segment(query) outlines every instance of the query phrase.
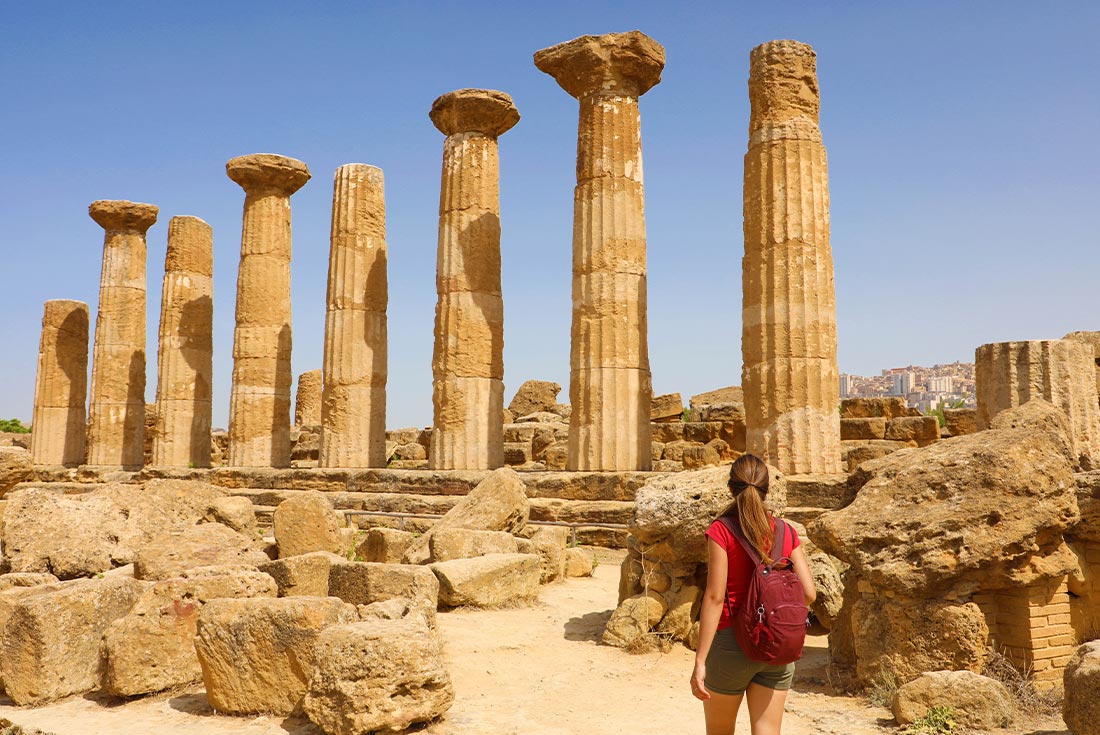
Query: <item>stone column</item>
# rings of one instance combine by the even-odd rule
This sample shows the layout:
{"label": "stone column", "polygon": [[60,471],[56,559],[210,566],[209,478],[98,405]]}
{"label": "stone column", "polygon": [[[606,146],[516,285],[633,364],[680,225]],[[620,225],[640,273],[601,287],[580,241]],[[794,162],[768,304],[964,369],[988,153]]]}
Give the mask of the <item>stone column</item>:
{"label": "stone column", "polygon": [[437,264],[437,300],[433,362],[433,394],[434,416],[428,463],[432,469],[491,469],[503,466],[503,305],[501,285],[498,136],[512,128],[520,118],[509,94],[491,90],[462,89],[443,95],[434,102],[429,116],[439,131],[447,136],[444,145]]}
{"label": "stone column", "polygon": [[87,371],[89,328],[89,311],[86,303],[70,300],[45,301],[37,369],[31,443],[31,458],[35,465],[81,465],[85,458]]}
{"label": "stone column", "polygon": [[387,362],[387,311],[388,299],[384,185],[383,170],[364,164],[348,164],[337,168],[334,182],[323,371],[324,386],[321,407],[321,441],[319,459],[320,467],[384,467],[386,463],[385,437]]}
{"label": "stone column", "polygon": [[784,40],[761,44],[750,53],[749,93],[751,106],[748,149],[744,168],[744,220],[742,374],[747,430],[747,451],[765,458],[785,474],[841,473],[835,291],[830,236],[826,154],[818,125],[819,109],[815,51],[806,44]]}
{"label": "stone column", "polygon": [[229,465],[247,467],[288,467],[290,462],[290,396],[293,377],[291,366],[291,318],[290,285],[291,237],[290,197],[310,179],[309,167],[296,159],[270,154],[255,154],[231,159],[226,165],[228,176],[245,190],[240,266],[238,275],[229,432]]}
{"label": "stone column", "polygon": [[322,370],[306,371],[298,376],[294,415],[294,425],[299,426],[321,426],[322,376]]}
{"label": "stone column", "polygon": [[138,468],[143,465],[146,369],[146,232],[156,220],[159,209],[153,205],[125,201],[101,200],[90,204],[89,215],[106,230],[93,358],[87,444],[87,465]]}
{"label": "stone column", "polygon": [[152,451],[152,465],[168,467],[209,467],[211,451],[212,347],[212,276],[213,272],[212,227],[197,217],[177,216],[170,219],[162,295],[158,355],[158,377]]}
{"label": "stone column", "polygon": [[994,417],[1002,411],[1021,405],[1033,399],[1042,399],[1061,409],[1066,416],[1071,435],[1072,448],[1082,465],[1089,468],[1100,466],[1100,405],[1097,400],[1094,351],[1092,345],[1073,339],[1026,341],[985,344],[976,349],[975,370],[978,430],[990,429]]}
{"label": "stone column", "polygon": [[554,77],[561,87],[580,102],[574,212],[570,390],[571,412],[567,466],[569,470],[646,471],[651,467],[651,381],[647,343],[646,244],[639,97],[659,82],[665,60],[664,47],[638,31],[582,37],[535,53],[535,66]]}

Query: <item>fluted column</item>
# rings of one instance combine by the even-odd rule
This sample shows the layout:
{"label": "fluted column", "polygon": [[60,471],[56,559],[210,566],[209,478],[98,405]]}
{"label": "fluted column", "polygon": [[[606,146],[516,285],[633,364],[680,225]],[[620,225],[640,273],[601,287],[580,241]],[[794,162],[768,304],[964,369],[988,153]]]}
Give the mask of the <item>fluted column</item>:
{"label": "fluted column", "polygon": [[45,302],[37,367],[31,446],[32,462],[37,465],[81,465],[85,458],[87,371],[89,328],[89,311],[86,303],[70,300],[51,300]]}
{"label": "fluted column", "polygon": [[830,239],[826,154],[818,125],[819,103],[815,54],[811,46],[793,41],[773,41],[754,48],[750,56],[750,136],[744,171],[744,221],[742,375],[747,427],[747,451],[765,458],[784,473],[841,473],[835,291]]}
{"label": "fluted column", "polygon": [[310,179],[309,167],[296,159],[270,154],[255,154],[231,159],[226,165],[228,176],[245,190],[240,266],[238,275],[229,430],[229,465],[248,467],[288,467],[290,462],[290,396],[293,378],[291,367],[291,313],[290,290],[291,234],[290,196]]}
{"label": "fluted column", "polygon": [[301,426],[321,426],[321,411],[323,385],[322,370],[318,369],[305,372],[298,376],[294,413],[294,425]]}
{"label": "fluted column", "polygon": [[976,349],[975,367],[978,430],[989,429],[996,414],[1038,398],[1051,403],[1065,414],[1071,434],[1072,449],[1082,465],[1094,469],[1100,465],[1100,407],[1097,400],[1094,351],[1092,345],[1074,339],[1023,341],[985,344]]}
{"label": "fluted column", "polygon": [[434,124],[445,135],[442,176],[437,264],[437,299],[433,364],[433,426],[428,463],[434,469],[491,469],[503,466],[503,307],[501,277],[498,137],[518,123],[519,114],[509,94],[492,90],[464,89],[451,92],[436,99],[429,114]]}
{"label": "fluted column", "polygon": [[212,277],[213,273],[212,228],[200,218],[188,216],[177,216],[170,219],[161,305],[158,357],[158,377],[156,399],[156,425],[152,448],[152,465],[168,467],[209,467],[211,454],[212,348]]}
{"label": "fluted column", "polygon": [[647,339],[646,244],[639,97],[659,82],[665,59],[663,46],[635,30],[629,33],[585,36],[535,53],[535,64],[580,102],[574,216],[570,388],[571,412],[567,464],[569,470],[647,470],[651,468],[650,425],[651,382]]}
{"label": "fluted column", "polygon": [[104,249],[93,360],[87,443],[87,465],[137,468],[143,465],[145,420],[146,350],[146,232],[156,220],[159,209],[153,205],[120,200],[99,200],[90,205],[89,214],[105,231]]}
{"label": "fluted column", "polygon": [[387,315],[388,295],[384,184],[383,171],[377,167],[357,163],[342,165],[336,171],[334,183],[324,351],[319,467],[384,467],[386,463],[385,436],[387,364]]}

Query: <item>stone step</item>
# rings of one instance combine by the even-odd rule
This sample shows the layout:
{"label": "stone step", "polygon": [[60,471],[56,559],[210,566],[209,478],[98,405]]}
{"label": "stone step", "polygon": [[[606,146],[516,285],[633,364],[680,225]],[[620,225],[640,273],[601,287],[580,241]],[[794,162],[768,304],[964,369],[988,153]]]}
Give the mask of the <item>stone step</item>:
{"label": "stone step", "polygon": [[[275,490],[315,490],[323,492],[377,492],[440,496],[463,496],[487,476],[488,471],[449,471],[382,469],[317,469],[225,468],[201,469],[146,468],[138,472],[106,471],[82,467],[78,468],[36,468],[35,484],[43,482],[73,484],[103,482],[135,483],[153,479],[177,479],[203,481],[228,489],[251,488]],[[518,471],[527,488],[527,496],[571,500],[610,501],[633,501],[638,488],[650,480],[667,473],[639,472]]]}
{"label": "stone step", "polygon": [[[625,528],[602,528],[588,526],[584,524],[612,524],[625,526],[630,522],[633,512],[633,503],[621,501],[579,501],[539,498],[532,498],[530,520],[574,524],[579,526],[577,533],[579,543],[617,547],[625,546],[627,533]],[[332,493],[327,495],[338,511],[372,511],[407,514],[411,516],[444,514],[459,501],[460,497],[419,496],[397,493]],[[270,527],[272,513],[279,503],[303,491],[289,490],[270,490],[259,488],[241,488],[233,491],[234,495],[245,497],[253,502],[260,528]],[[364,515],[351,517],[352,523],[362,528],[378,526],[400,527],[399,519],[393,517]],[[434,518],[408,518],[405,522],[406,529],[420,531],[433,524]]]}
{"label": "stone step", "polygon": [[825,475],[794,475],[786,477],[787,495],[787,505],[796,507],[805,506],[830,509],[839,509],[851,503],[855,496],[855,491],[849,485],[847,474],[829,474]]}

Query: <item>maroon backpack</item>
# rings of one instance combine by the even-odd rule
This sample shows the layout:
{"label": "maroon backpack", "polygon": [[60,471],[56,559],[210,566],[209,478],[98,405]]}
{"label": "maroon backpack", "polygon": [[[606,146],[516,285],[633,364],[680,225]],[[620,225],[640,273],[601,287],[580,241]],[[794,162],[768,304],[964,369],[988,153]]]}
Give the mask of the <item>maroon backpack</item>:
{"label": "maroon backpack", "polygon": [[[719,519],[740,543],[754,565],[747,590],[740,608],[733,611],[728,595],[726,600],[734,634],[744,653],[751,660],[777,665],[784,665],[798,660],[801,656],[808,624],[808,617],[803,585],[795,573],[790,557],[782,556],[767,565],[748,541],[738,523],[729,517],[724,516]],[[777,518],[772,551],[782,554],[788,528],[785,522]]]}

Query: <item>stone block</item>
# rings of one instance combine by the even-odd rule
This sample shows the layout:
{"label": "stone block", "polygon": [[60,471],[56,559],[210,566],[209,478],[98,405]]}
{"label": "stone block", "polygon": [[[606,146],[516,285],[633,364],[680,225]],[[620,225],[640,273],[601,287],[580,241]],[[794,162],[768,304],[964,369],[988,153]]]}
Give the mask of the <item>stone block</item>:
{"label": "stone block", "polygon": [[299,708],[313,669],[313,651],[319,633],[329,626],[357,622],[358,614],[355,606],[331,597],[289,597],[276,599],[225,599],[212,601],[203,607],[198,619],[195,647],[202,670],[207,699],[213,709],[226,714],[243,714],[266,713],[287,715]]}
{"label": "stone block", "polygon": [[653,397],[651,402],[650,417],[650,421],[657,422],[681,420],[683,410],[683,404],[682,399],[679,393],[672,393]]}
{"label": "stone block", "polygon": [[336,513],[330,500],[319,491],[294,495],[280,503],[274,513],[274,535],[278,544],[280,557],[296,556],[316,551],[326,551],[342,555],[347,551],[341,530],[344,526],[342,517]]}
{"label": "stone block", "polygon": [[531,549],[528,553],[536,553],[541,559],[541,571],[540,582],[544,584],[564,578],[566,561],[565,557],[567,545],[570,537],[569,528],[553,526],[540,526],[530,535]]}
{"label": "stone block", "polygon": [[1066,667],[1063,676],[1065,695],[1062,712],[1065,723],[1070,730],[1078,735],[1100,735],[1100,699],[1097,695],[1100,690],[1100,640],[1094,640],[1079,647],[1076,651]]}
{"label": "stone block", "polygon": [[427,449],[422,445],[416,442],[409,443],[398,445],[395,449],[392,455],[394,459],[401,460],[427,460]]}
{"label": "stone block", "polygon": [[100,640],[110,624],[128,613],[147,585],[130,578],[116,577],[93,580],[79,580],[27,595],[14,604],[0,633],[0,678],[9,697],[18,705],[38,705],[74,694],[95,690],[100,684]]}
{"label": "stone block", "polygon": [[887,419],[880,417],[870,418],[842,418],[840,422],[841,440],[864,440],[885,439]]}
{"label": "stone block", "polygon": [[381,527],[376,527],[369,530],[366,537],[356,550],[357,555],[362,561],[386,563],[400,563],[403,555],[416,538],[416,534],[408,531]]}
{"label": "stone block", "polygon": [[705,444],[715,439],[719,438],[722,428],[721,422],[715,421],[703,421],[699,422],[686,422],[683,424],[684,428],[684,440],[688,442]]}
{"label": "stone block", "polygon": [[318,551],[269,561],[259,564],[258,569],[272,577],[276,581],[279,597],[303,596],[314,597],[329,597],[329,575],[332,564],[346,562],[346,559],[330,552]]}
{"label": "stone block", "polygon": [[962,409],[945,409],[943,413],[945,418],[945,428],[948,434],[953,437],[974,433],[978,431],[977,422],[977,410],[964,408]]}
{"label": "stone block", "polygon": [[453,703],[454,691],[444,665],[439,640],[419,618],[411,616],[400,619],[376,619],[330,627],[320,632],[313,653],[314,667],[302,708],[311,720],[330,735],[361,735],[372,732],[404,730],[415,723],[431,720],[443,715]]}
{"label": "stone block", "polygon": [[184,686],[201,680],[201,671],[193,643],[199,611],[208,600],[223,598],[275,597],[278,590],[274,578],[250,567],[207,567],[190,571],[180,578],[157,582],[139,598],[129,614],[112,622],[104,633],[102,646],[103,668],[103,690],[113,696],[132,697]]}
{"label": "stone block", "polygon": [[726,387],[702,393],[691,396],[689,403],[692,409],[717,404],[723,404],[732,403],[743,404],[744,400],[741,386],[729,386]]}
{"label": "stone block", "polygon": [[652,441],[659,442],[666,444],[671,442],[682,441],[684,438],[684,422],[653,422],[651,425],[651,431]]}
{"label": "stone block", "polygon": [[658,624],[668,610],[668,604],[660,594],[652,591],[628,597],[620,603],[609,619],[602,637],[602,642],[608,645],[619,647],[625,647],[640,637],[649,633],[652,628]]}
{"label": "stone block", "polygon": [[0,574],[0,591],[17,588],[31,588],[43,585],[52,584],[59,581],[54,575],[47,573],[8,573],[4,574]]}
{"label": "stone block", "polygon": [[568,547],[565,553],[565,577],[591,577],[595,568],[595,554],[590,550],[579,547]]}
{"label": "stone block", "polygon": [[547,448],[544,454],[543,460],[548,470],[562,471],[566,469],[568,454],[568,444],[564,441],[557,441]]}
{"label": "stone block", "polygon": [[557,403],[557,396],[561,390],[561,385],[548,381],[528,380],[522,384],[508,406],[508,409],[516,418],[538,412],[548,412],[553,413]]}
{"label": "stone block", "polygon": [[505,442],[503,450],[504,454],[504,461],[506,465],[515,466],[521,466],[533,461],[532,446],[530,442]]}
{"label": "stone block", "polygon": [[508,468],[500,468],[490,473],[426,532],[412,543],[402,559],[407,563],[425,563],[430,555],[429,545],[433,534],[448,528],[463,528],[473,530],[494,530],[514,532],[526,525],[530,511],[525,484],[514,471]]}
{"label": "stone block", "polygon": [[19,483],[30,479],[34,470],[30,453],[24,448],[13,446],[1,446],[0,451],[0,498]]}
{"label": "stone block", "polygon": [[[684,448],[681,461],[685,470],[694,470],[717,465],[722,462],[722,455],[714,443],[708,443],[701,446],[695,445]],[[725,443],[720,443],[724,447]]]}
{"label": "stone block", "polygon": [[886,440],[910,442],[922,447],[938,441],[940,436],[938,419],[933,416],[910,416],[891,419],[887,424],[884,437]]}
{"label": "stone block", "polygon": [[841,403],[841,418],[875,418],[880,417],[890,419],[912,415],[904,397],[897,397],[853,398],[843,399]]}
{"label": "stone block", "polygon": [[368,562],[345,562],[332,565],[330,571],[329,594],[355,605],[367,605],[400,597],[413,601],[429,622],[434,626],[439,589],[435,575],[424,566],[405,564],[388,564]]}
{"label": "stone block", "polygon": [[247,537],[219,523],[205,523],[158,537],[140,549],[135,558],[134,577],[144,580],[162,580],[178,576],[184,571],[198,567],[242,564],[255,566],[266,562],[268,558],[258,547],[256,539]]}
{"label": "stone block", "polygon": [[429,567],[439,580],[439,601],[442,606],[496,607],[520,601],[532,600],[537,596],[542,570],[541,558],[535,554],[493,554],[467,559],[458,559],[433,564]]}
{"label": "stone block", "polygon": [[682,461],[667,459],[663,459],[654,463],[653,470],[656,472],[679,472],[684,469]]}
{"label": "stone block", "polygon": [[925,673],[898,688],[892,701],[892,711],[899,725],[910,725],[925,716],[930,708],[937,707],[949,707],[954,713],[957,724],[968,729],[991,730],[1009,726],[1015,718],[1015,705],[1011,695],[1004,685],[997,681],[970,671],[937,671]]}
{"label": "stone block", "polygon": [[516,537],[510,533],[502,531],[479,531],[453,528],[442,530],[433,535],[429,545],[431,562],[442,562],[454,559],[469,558],[491,554],[510,554],[518,553]]}

